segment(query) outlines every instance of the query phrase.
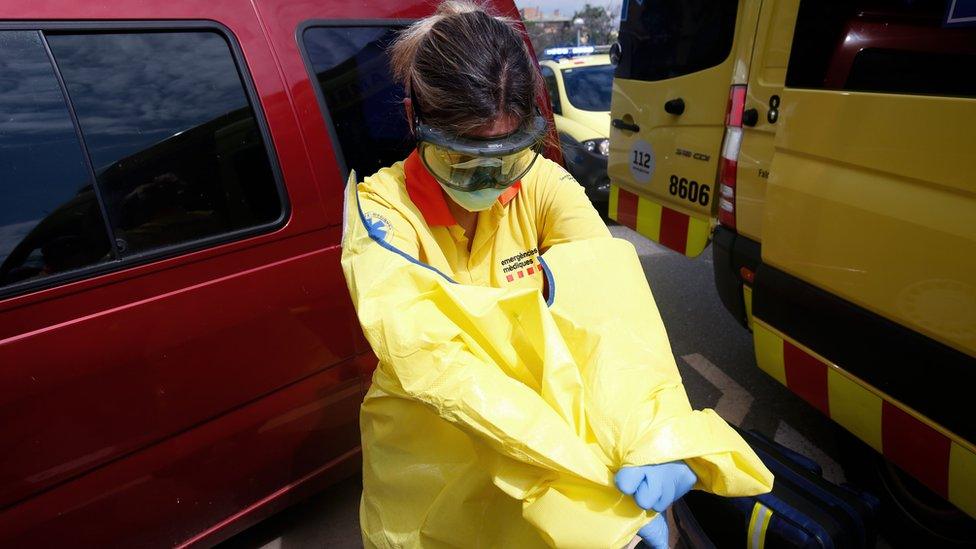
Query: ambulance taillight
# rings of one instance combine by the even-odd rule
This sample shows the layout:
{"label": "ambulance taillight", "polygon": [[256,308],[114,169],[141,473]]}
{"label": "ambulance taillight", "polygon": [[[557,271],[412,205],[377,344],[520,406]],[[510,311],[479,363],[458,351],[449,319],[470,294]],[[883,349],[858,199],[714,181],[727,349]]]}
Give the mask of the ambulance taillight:
{"label": "ambulance taillight", "polygon": [[719,168],[719,202],[718,219],[721,224],[730,228],[734,229],[736,225],[735,218],[735,196],[737,163],[740,150],[742,135],[742,124],[747,85],[731,85],[726,118],[726,129],[723,142]]}

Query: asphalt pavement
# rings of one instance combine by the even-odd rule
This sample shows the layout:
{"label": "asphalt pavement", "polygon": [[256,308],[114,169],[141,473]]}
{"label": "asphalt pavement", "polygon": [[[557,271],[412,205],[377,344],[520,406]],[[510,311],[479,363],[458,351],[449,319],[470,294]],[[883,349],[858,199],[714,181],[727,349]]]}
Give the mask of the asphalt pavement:
{"label": "asphalt pavement", "polygon": [[[698,258],[691,259],[670,251],[624,227],[610,223],[612,233],[633,243],[636,247],[665,325],[690,401],[695,408],[713,408],[728,421],[748,429],[754,429],[818,461],[823,467],[825,477],[835,482],[845,482],[844,472],[833,457],[837,455],[832,426],[826,418],[757,368],[750,333],[735,321],[722,305],[714,285],[710,247]],[[358,509],[360,486],[358,479],[349,479],[303,503],[277,515],[225,542],[220,549],[258,549],[361,548],[358,525]],[[613,299],[612,289],[607,287],[607,299]]]}

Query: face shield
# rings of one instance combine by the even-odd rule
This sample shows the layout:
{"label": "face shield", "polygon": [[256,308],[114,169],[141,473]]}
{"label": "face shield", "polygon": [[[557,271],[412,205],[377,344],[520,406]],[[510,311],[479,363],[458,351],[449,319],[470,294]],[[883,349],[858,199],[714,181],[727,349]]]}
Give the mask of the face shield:
{"label": "face shield", "polygon": [[469,192],[492,188],[501,189],[509,187],[525,175],[540,154],[547,127],[545,118],[537,114],[510,135],[485,139],[456,136],[416,121],[415,127],[419,155],[427,170],[444,186],[463,192]]}

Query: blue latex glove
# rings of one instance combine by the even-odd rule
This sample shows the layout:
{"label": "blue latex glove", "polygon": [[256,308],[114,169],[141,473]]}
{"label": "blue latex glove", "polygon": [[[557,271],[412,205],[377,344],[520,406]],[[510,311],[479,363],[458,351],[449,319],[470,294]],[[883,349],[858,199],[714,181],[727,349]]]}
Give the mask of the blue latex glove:
{"label": "blue latex glove", "polygon": [[644,543],[654,549],[669,549],[669,533],[667,521],[663,514],[659,514],[655,518],[640,529],[637,533]]}
{"label": "blue latex glove", "polygon": [[652,509],[662,514],[672,503],[681,497],[691,489],[697,481],[697,475],[683,462],[678,461],[656,465],[624,467],[619,470],[615,477],[615,482],[618,489],[625,494],[633,496],[638,506],[646,510]]}

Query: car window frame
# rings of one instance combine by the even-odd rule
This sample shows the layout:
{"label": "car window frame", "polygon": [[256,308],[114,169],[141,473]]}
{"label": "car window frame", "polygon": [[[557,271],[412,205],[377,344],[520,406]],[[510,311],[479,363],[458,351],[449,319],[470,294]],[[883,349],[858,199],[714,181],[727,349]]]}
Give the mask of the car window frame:
{"label": "car window frame", "polygon": [[[294,36],[305,70],[305,76],[314,92],[321,116],[329,137],[343,187],[346,183],[350,173],[335,126],[334,121],[322,89],[318,84],[315,74],[314,67],[303,40],[304,33],[311,28],[385,27],[393,29],[403,29],[419,20],[408,18],[367,18],[365,19],[310,19],[302,21],[297,25]],[[358,178],[371,174],[357,174]]]}
{"label": "car window frame", "polygon": [[[550,103],[552,108],[553,114],[562,116],[562,105],[561,90],[562,86],[560,86],[561,76],[561,71],[558,71],[547,65],[540,65],[540,75],[543,79],[544,84],[550,97]],[[552,79],[555,84],[555,90],[551,90],[550,91],[546,76],[543,72],[547,70],[552,74]],[[556,95],[554,99],[552,96],[553,92],[554,91]]]}
{"label": "car window frame", "polygon": [[[239,42],[231,29],[217,21],[208,20],[44,21],[25,20],[0,22],[0,31],[40,31],[60,87],[76,133],[86,154],[85,161],[91,170],[91,160],[87,153],[83,130],[74,114],[76,108],[68,95],[59,66],[55,63],[45,36],[46,32],[111,33],[168,32],[193,31],[216,32],[226,41],[246,97],[253,111],[270,165],[274,185],[281,204],[279,216],[270,222],[118,257],[113,249],[114,258],[105,262],[0,287],[0,301],[128,269],[137,266],[182,255],[273,232],[285,226],[290,218],[292,210],[280,163],[264,109]],[[99,205],[110,239],[115,234],[100,196]],[[96,191],[100,193],[97,180],[93,180]]]}

